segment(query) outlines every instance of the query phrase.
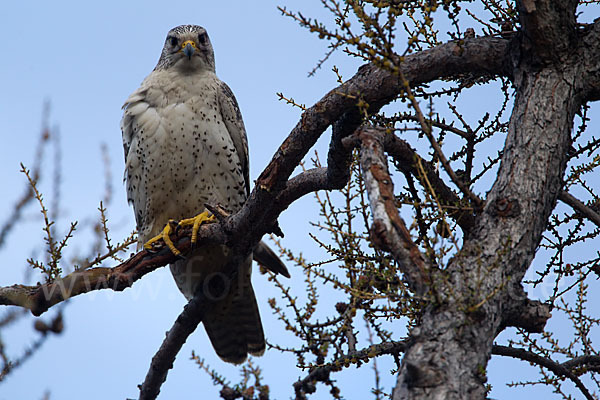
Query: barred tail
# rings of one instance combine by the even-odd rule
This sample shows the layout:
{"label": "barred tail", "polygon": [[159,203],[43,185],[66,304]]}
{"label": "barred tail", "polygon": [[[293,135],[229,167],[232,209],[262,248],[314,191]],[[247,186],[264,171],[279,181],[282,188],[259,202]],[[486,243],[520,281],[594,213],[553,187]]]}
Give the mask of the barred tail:
{"label": "barred tail", "polygon": [[265,349],[265,340],[260,316],[255,296],[250,279],[250,265],[240,268],[240,277],[233,282],[226,298],[216,303],[206,314],[204,320],[204,326],[217,355],[225,361],[230,363],[239,364],[245,361],[248,353],[255,355],[262,355]]}

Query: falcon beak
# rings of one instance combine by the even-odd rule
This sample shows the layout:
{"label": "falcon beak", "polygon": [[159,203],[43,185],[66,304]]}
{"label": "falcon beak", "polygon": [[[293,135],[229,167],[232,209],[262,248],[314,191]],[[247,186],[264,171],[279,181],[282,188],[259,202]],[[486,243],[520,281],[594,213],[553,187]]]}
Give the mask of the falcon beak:
{"label": "falcon beak", "polygon": [[194,54],[196,50],[198,50],[195,43],[191,40],[188,40],[181,44],[181,51],[191,60],[192,55]]}

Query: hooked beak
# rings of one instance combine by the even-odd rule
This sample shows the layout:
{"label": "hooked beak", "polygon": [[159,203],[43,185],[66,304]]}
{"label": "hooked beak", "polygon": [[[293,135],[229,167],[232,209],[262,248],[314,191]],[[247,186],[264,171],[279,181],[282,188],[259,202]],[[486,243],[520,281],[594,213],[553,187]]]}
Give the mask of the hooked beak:
{"label": "hooked beak", "polygon": [[192,55],[194,54],[197,49],[196,45],[192,40],[188,40],[181,44],[181,51],[191,60]]}

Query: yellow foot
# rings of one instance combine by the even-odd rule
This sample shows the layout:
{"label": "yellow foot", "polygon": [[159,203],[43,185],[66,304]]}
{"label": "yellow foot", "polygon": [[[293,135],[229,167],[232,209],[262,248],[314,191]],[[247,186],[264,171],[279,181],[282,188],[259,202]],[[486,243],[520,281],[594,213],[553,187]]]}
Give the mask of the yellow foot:
{"label": "yellow foot", "polygon": [[179,222],[178,226],[184,226],[193,225],[192,229],[191,244],[195,245],[197,238],[197,234],[201,224],[207,222],[211,222],[215,220],[215,218],[213,215],[209,215],[208,211],[205,211],[192,218],[186,219]]}
{"label": "yellow foot", "polygon": [[164,241],[164,242],[174,255],[179,256],[181,253],[174,245],[170,238],[170,235],[173,231],[173,226],[177,222],[171,219],[166,225],[161,233],[147,241],[144,245],[144,249],[150,250],[153,248],[153,244],[161,239]]}
{"label": "yellow foot", "polygon": [[[174,231],[173,227],[177,222],[173,220],[169,220],[169,221],[163,230],[160,234],[152,238],[144,244],[144,248],[150,250],[155,242],[162,239],[164,242],[174,255],[178,256],[182,254],[174,245],[170,238],[170,234]],[[193,246],[197,240],[197,235],[199,228],[202,223],[214,221],[215,217],[211,215],[206,211],[205,211],[192,218],[181,220],[176,227],[180,227],[192,225],[192,233],[191,242]]]}

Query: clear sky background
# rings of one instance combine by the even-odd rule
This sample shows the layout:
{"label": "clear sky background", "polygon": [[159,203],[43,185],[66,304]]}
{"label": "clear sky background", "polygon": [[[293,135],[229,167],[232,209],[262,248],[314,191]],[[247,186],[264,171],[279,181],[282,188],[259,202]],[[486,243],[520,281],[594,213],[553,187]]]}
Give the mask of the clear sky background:
{"label": "clear sky background", "polygon": [[[0,149],[0,170],[3,180],[0,201],[3,219],[24,190],[25,178],[19,171],[20,161],[32,167],[35,147],[39,137],[44,101],[51,101],[50,125],[60,136],[62,178],[57,232],[66,232],[70,221],[79,220],[83,227],[69,247],[73,253],[86,251],[90,241],[89,225],[98,217],[97,208],[104,193],[104,172],[100,146],[107,145],[113,194],[108,213],[114,239],[122,238],[136,226],[122,185],[123,155],[120,128],[121,104],[155,66],[167,31],[176,25],[192,23],[206,26],[215,50],[217,73],[232,88],[240,104],[249,136],[251,179],[255,179],[297,121],[301,111],[277,100],[276,92],[281,92],[301,103],[311,105],[338,84],[330,66],[337,65],[345,79],[352,77],[360,62],[338,54],[312,79],[306,76],[326,51],[326,44],[276,10],[278,4],[301,10],[305,15],[330,20],[318,1],[181,1],[172,4],[161,1],[49,2],[3,2],[0,6],[0,33],[3,40],[0,74],[0,132],[3,145]],[[47,390],[51,399],[77,399],[135,398],[151,359],[185,302],[173,283],[167,267],[150,274],[123,293],[108,291],[96,292],[71,300],[65,310],[65,332],[51,338],[35,356],[0,384],[0,399],[40,399]],[[202,327],[189,338],[161,390],[161,398],[216,398],[218,390],[189,358],[192,348],[235,383],[239,378],[236,367],[224,364],[216,357]],[[23,222],[0,250],[0,286],[24,282],[25,260],[43,240],[38,207],[28,207]],[[293,205],[279,219],[286,236],[284,244],[318,258],[318,252],[309,246],[307,219],[314,219],[318,212],[310,197]],[[295,358],[270,351],[258,361],[275,399],[293,396],[292,382],[302,375],[295,367]],[[508,389],[501,383],[519,379],[534,369],[518,361],[493,359],[488,376],[494,387],[492,398],[523,398],[550,393],[548,389]],[[270,314],[266,298],[279,296],[264,277],[255,273],[254,283],[268,338],[285,344],[287,334]],[[17,356],[38,334],[31,332],[32,318],[26,318],[1,334],[9,355]],[[362,370],[360,375],[352,370],[335,376],[349,399],[366,398],[373,383],[372,375]],[[44,180],[39,184],[50,206],[51,200],[52,153],[47,152]],[[384,388],[391,389],[396,378],[386,373],[393,364],[381,358]],[[473,100],[474,118],[479,117],[490,99]],[[291,285],[303,287],[300,271],[292,269]],[[314,398],[328,398],[327,388],[321,388]],[[327,138],[316,146],[325,154]]]}

